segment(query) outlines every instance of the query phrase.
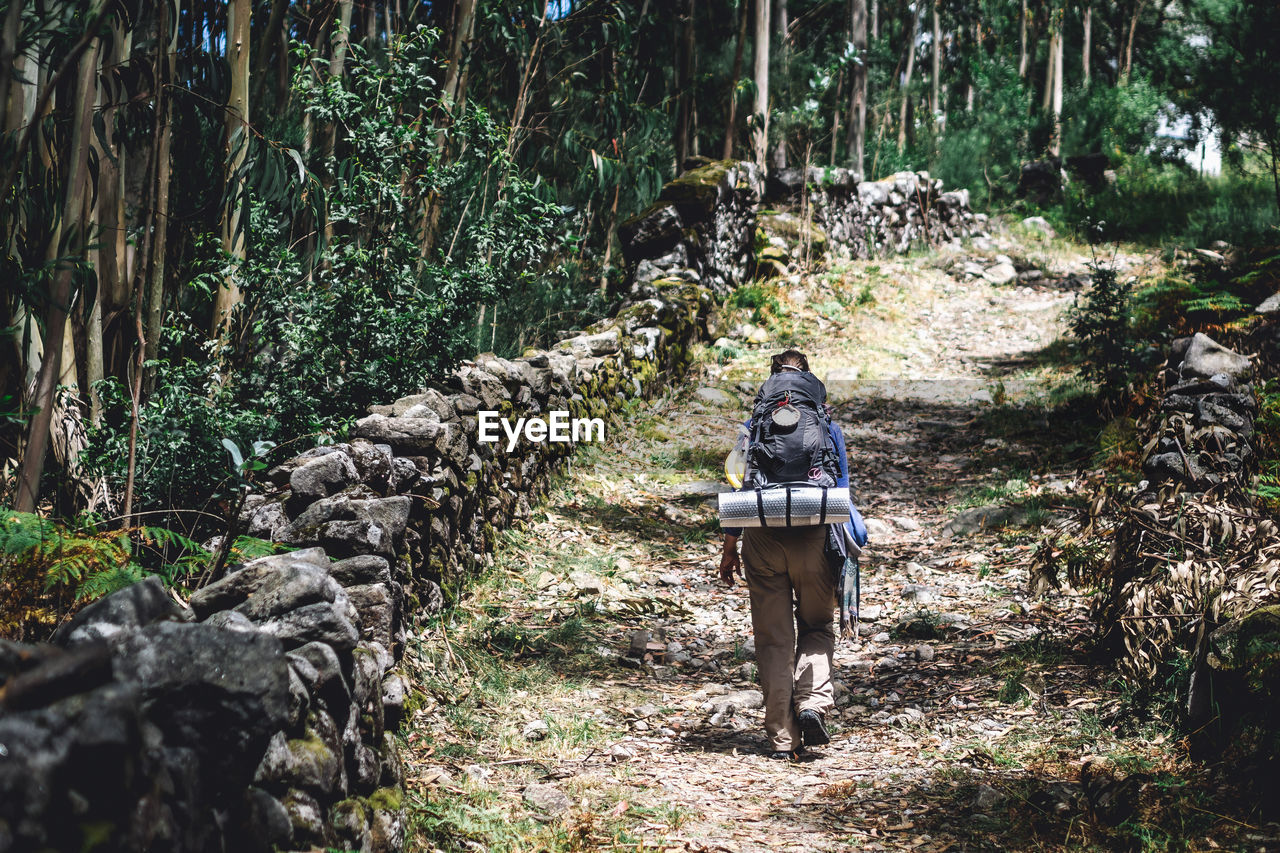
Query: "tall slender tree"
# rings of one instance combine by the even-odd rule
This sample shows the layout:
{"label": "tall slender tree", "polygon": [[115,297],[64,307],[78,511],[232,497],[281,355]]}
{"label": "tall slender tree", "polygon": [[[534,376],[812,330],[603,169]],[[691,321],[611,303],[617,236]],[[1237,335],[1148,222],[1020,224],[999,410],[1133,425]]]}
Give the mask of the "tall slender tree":
{"label": "tall slender tree", "polygon": [[750,6],[749,0],[739,0],[738,28],[736,37],[734,57],[731,70],[728,95],[728,113],[726,123],[726,129],[722,154],[722,159],[731,159],[734,155],[739,84],[742,71],[742,66]]}
{"label": "tall slender tree", "polygon": [[52,275],[48,296],[44,338],[45,346],[37,377],[33,401],[35,412],[29,423],[24,452],[19,470],[14,508],[20,512],[34,512],[39,492],[39,482],[48,450],[55,406],[55,387],[63,372],[63,351],[73,290],[74,258],[80,254],[85,240],[85,206],[88,171],[89,137],[91,133],[100,40],[96,34],[102,23],[103,4],[99,2],[90,8],[86,17],[89,47],[80,54],[75,84],[72,131],[63,191],[60,228],[55,228],[52,246],[53,256],[60,259]]}
{"label": "tall slender tree", "polygon": [[[250,140],[249,80],[251,4],[248,0],[230,0],[227,9],[226,57],[231,70],[230,94],[225,114],[226,164],[229,179],[238,176],[247,156]],[[230,201],[223,219],[221,239],[223,250],[232,261],[232,269],[225,277],[215,296],[211,333],[225,341],[229,340],[234,309],[244,301],[236,265],[244,260],[246,245],[242,226],[245,211],[243,187],[228,186]]]}
{"label": "tall slender tree", "polygon": [[754,37],[754,77],[756,92],[754,111],[752,118],[752,144],[755,163],[764,171],[767,167],[767,156],[770,106],[769,101],[769,67],[771,27],[771,0],[755,0]]}
{"label": "tall slender tree", "polygon": [[850,167],[861,177],[864,173],[864,166],[868,76],[867,59],[867,0],[850,0],[850,37],[854,52],[851,68],[851,96],[848,123],[848,140],[847,145]]}

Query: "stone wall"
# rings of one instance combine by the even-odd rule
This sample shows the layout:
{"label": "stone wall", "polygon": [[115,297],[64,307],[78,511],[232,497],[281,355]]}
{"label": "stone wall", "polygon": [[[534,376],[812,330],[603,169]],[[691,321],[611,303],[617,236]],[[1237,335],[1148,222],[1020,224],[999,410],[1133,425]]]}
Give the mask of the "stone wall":
{"label": "stone wall", "polygon": [[811,207],[813,222],[820,227],[830,250],[845,257],[866,258],[907,251],[914,245],[956,243],[962,238],[980,233],[985,229],[986,215],[971,212],[967,188],[946,192],[940,179],[931,178],[928,172],[900,172],[878,181],[859,182],[849,170],[841,168],[810,167],[807,171],[797,168],[783,170],[769,181],[767,199],[771,204],[782,203],[794,208]]}
{"label": "stone wall", "polygon": [[393,732],[404,714],[407,682],[392,667],[386,559],[362,556],[333,563],[321,548],[254,560],[193,596],[189,608],[177,603],[155,576],[82,609],[46,646],[0,642],[0,850],[259,851],[324,847],[370,851],[402,850],[401,765]]}
{"label": "stone wall", "polygon": [[[0,805],[0,852],[43,845],[74,849],[81,834],[99,833],[110,840],[99,849],[251,850],[332,845],[363,851],[399,849],[403,834],[399,760],[391,734],[403,715],[407,682],[393,668],[402,655],[408,625],[443,605],[442,585],[456,587],[490,557],[497,533],[528,513],[572,445],[521,440],[515,448],[479,440],[477,412],[488,409],[515,418],[565,411],[573,418],[613,418],[625,402],[666,386],[687,366],[692,345],[705,337],[713,305],[754,273],[762,179],[752,164],[721,161],[686,173],[665,187],[656,204],[619,226],[626,256],[633,268],[628,297],[616,315],[545,349],[510,360],[484,354],[416,394],[370,410],[344,443],[313,448],[268,472],[268,488],[246,500],[242,520],[247,533],[301,549],[236,567],[181,608],[154,581],[125,590],[82,612],[53,647],[0,646],[4,716],[0,722]],[[818,217],[855,256],[924,239],[951,239],[976,223],[962,194],[942,194],[936,182],[901,193],[897,181],[864,192],[843,178],[812,190]],[[903,186],[923,186],[914,174]]]}

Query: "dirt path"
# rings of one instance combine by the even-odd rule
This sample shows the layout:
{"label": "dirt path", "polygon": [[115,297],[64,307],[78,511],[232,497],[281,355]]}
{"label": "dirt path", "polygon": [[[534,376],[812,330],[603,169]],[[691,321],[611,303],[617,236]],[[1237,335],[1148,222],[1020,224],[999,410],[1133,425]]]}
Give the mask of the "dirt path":
{"label": "dirt path", "polygon": [[[861,263],[784,284],[764,306],[736,317],[770,326],[776,343],[709,352],[703,377],[636,411],[603,448],[587,448],[527,530],[509,533],[495,573],[450,625],[457,648],[441,656],[438,635],[420,649],[427,701],[411,739],[413,834],[422,849],[934,850],[1059,848],[1081,838],[1080,760],[1091,753],[1131,754],[1108,724],[1116,694],[1080,656],[1084,611],[1074,596],[1036,603],[1025,596],[1027,562],[1040,532],[1082,492],[1098,429],[1071,421],[1072,406],[1046,407],[1044,382],[1059,374],[1050,357],[1084,259],[1060,248],[1014,255],[1019,266],[1047,272],[1038,283],[997,285],[962,275],[966,257],[937,255],[887,263]],[[834,742],[792,765],[765,758],[745,588],[715,583],[719,536],[709,492],[752,395],[780,343],[800,344],[830,386],[849,445],[855,492],[873,537],[863,564],[863,639],[837,646],[837,713],[829,720]],[[446,695],[461,676],[475,685],[464,695]],[[504,660],[497,670],[483,671],[482,652]]]}

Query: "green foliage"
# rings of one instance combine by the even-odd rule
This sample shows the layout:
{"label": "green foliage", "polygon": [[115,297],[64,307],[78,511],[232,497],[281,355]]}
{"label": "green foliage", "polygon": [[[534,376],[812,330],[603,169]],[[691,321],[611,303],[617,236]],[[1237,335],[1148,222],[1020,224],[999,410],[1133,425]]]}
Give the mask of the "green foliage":
{"label": "green foliage", "polygon": [[1157,244],[1165,242],[1202,247],[1222,239],[1234,245],[1260,244],[1274,235],[1280,218],[1271,202],[1271,187],[1269,181],[1232,174],[1216,177],[1204,177],[1194,174],[1184,164],[1156,162],[1144,157],[1133,157],[1118,171],[1115,185],[1097,193],[1078,183],[1069,186],[1061,210],[1066,221],[1078,231],[1093,230],[1096,239],[1108,241],[1136,241]]}
{"label": "green foliage", "polygon": [[1140,152],[1147,153],[1160,141],[1156,138],[1161,112],[1167,107],[1168,97],[1139,75],[1124,86],[1094,86],[1071,90],[1064,95],[1062,145],[1064,153],[1105,153],[1114,165],[1123,164]]}
{"label": "green foliage", "polygon": [[[1039,133],[1045,122],[1044,117],[1031,108],[1033,94],[1018,74],[1010,58],[997,56],[990,59],[981,56],[973,61],[975,84],[983,93],[982,108],[969,112],[957,112],[949,117],[944,140],[930,169],[949,187],[969,188],[976,206],[1007,199],[1016,186],[1021,163],[1034,153],[1030,149],[1031,139]],[[880,169],[882,175],[890,170]]]}
{"label": "green foliage", "polygon": [[[1213,115],[1224,137],[1263,152],[1273,177],[1276,209],[1280,212],[1280,178],[1276,177],[1280,154],[1280,87],[1274,86],[1274,70],[1280,61],[1280,44],[1275,35],[1280,29],[1280,6],[1270,0],[1200,0],[1189,6],[1193,19],[1201,28],[1201,37],[1195,41],[1196,62],[1190,75],[1190,90],[1197,107]],[[1240,161],[1240,152],[1228,147],[1228,156]]]}
{"label": "green foliage", "polygon": [[1077,340],[1083,357],[1081,369],[1084,376],[1098,383],[1100,393],[1105,396],[1115,393],[1127,384],[1140,362],[1137,344],[1133,334],[1130,295],[1133,284],[1130,280],[1120,281],[1113,266],[1102,263],[1093,263],[1092,287],[1077,298],[1070,317],[1070,328]]}
{"label": "green foliage", "polygon": [[4,510],[0,514],[0,636],[12,638],[43,638],[58,622],[67,609],[85,604],[156,573],[168,585],[174,585],[204,568],[210,555],[198,543],[168,528],[150,526],[110,528],[92,518],[70,525],[37,515]]}

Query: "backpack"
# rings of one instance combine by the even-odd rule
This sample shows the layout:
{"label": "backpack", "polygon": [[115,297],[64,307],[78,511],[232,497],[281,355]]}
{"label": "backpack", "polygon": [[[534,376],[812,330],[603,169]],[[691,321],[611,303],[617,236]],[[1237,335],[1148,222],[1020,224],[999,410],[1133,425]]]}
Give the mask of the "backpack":
{"label": "backpack", "polygon": [[839,464],[830,432],[830,414],[827,408],[825,386],[813,373],[798,371],[783,371],[768,378],[757,395],[748,427],[747,446],[747,486],[763,489],[790,484],[830,487],[835,485],[839,476]]}

